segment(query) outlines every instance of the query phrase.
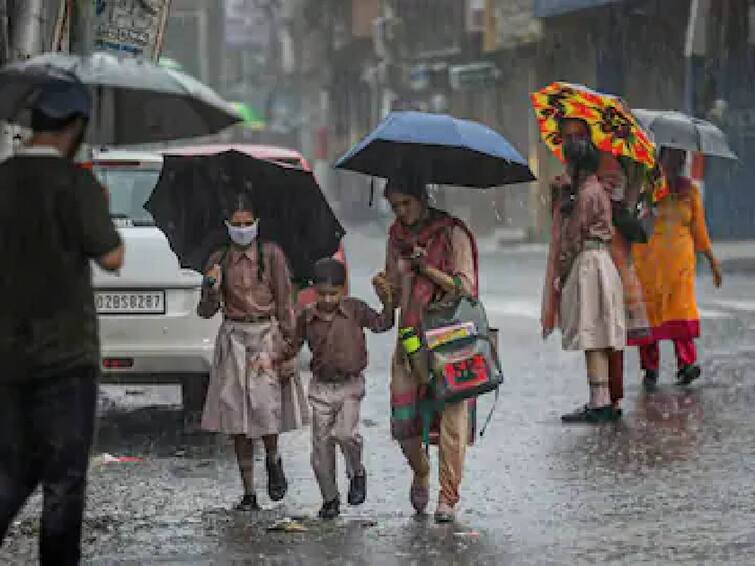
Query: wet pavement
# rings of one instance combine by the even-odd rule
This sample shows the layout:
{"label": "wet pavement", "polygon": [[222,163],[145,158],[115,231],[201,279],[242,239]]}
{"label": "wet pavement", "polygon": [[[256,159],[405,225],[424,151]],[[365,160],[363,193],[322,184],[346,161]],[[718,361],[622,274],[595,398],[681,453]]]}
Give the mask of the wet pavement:
{"label": "wet pavement", "polygon": [[[281,448],[291,488],[284,502],[273,505],[265,495],[263,464],[258,461],[258,493],[265,510],[253,516],[230,511],[241,494],[231,447],[223,438],[180,433],[181,415],[176,390],[135,387],[105,390],[101,404],[102,415],[92,467],[84,539],[85,564],[417,564],[640,564],[699,563],[752,564],[755,547],[755,382],[755,278],[731,273],[722,290],[714,291],[704,273],[699,286],[704,336],[698,343],[705,377],[687,390],[673,386],[672,351],[665,346],[663,382],[658,392],[648,396],[641,391],[636,352],[628,354],[624,419],[616,425],[564,427],[558,416],[582,403],[587,392],[580,355],[561,352],[556,336],[544,344],[538,334],[539,297],[544,259],[541,247],[521,246],[483,254],[483,292],[492,322],[500,327],[502,359],[507,379],[489,431],[468,454],[458,523],[441,527],[413,516],[408,500],[410,474],[389,434],[387,369],[393,336],[370,337],[371,361],[362,423],[366,444],[365,463],[369,474],[367,503],[359,508],[344,507],[341,519],[330,524],[314,520],[321,501],[309,465],[309,430],[284,436]],[[0,553],[0,563],[26,563],[36,558],[37,513],[41,499],[37,493],[19,519]],[[382,242],[356,237],[349,242],[354,292],[368,297],[369,274],[382,256]],[[282,517],[296,517],[302,532],[271,532],[267,529]],[[131,462],[107,461],[103,453],[141,458]],[[482,400],[478,415],[486,416],[491,398]]]}

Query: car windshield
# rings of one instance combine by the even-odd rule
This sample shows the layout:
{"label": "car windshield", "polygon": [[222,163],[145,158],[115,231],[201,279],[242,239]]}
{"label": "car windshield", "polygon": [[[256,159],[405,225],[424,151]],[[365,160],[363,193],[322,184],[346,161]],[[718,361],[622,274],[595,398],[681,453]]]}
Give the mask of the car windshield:
{"label": "car windshield", "polygon": [[149,213],[143,208],[159,178],[160,170],[150,169],[95,167],[94,171],[99,180],[107,187],[110,194],[110,203],[111,215],[118,225],[125,226],[154,226],[154,221]]}

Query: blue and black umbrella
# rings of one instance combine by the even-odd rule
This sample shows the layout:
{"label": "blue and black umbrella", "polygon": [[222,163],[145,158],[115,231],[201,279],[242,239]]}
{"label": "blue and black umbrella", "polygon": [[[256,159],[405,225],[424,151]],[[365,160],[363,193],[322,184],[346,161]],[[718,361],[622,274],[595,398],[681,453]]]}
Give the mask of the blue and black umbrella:
{"label": "blue and black umbrella", "polygon": [[483,125],[472,121],[457,119],[452,116],[411,111],[391,112],[374,130],[336,162],[335,167],[378,177],[388,178],[410,174],[420,177],[426,182],[432,184],[482,188],[487,188],[536,180],[526,160],[502,135]]}

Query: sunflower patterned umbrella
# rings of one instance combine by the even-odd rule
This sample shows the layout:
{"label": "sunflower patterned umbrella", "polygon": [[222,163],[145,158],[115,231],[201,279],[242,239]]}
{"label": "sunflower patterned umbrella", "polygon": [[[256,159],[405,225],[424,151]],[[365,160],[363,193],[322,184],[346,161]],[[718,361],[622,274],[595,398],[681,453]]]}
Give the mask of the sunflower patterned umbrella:
{"label": "sunflower patterned umbrella", "polygon": [[593,141],[599,150],[610,153],[617,157],[627,157],[652,169],[655,164],[655,148],[649,136],[642,128],[627,106],[620,98],[595,91],[584,86],[560,82],[555,82],[550,85],[532,94],[531,99],[536,115],[543,140],[555,155],[563,162],[562,141],[559,130],[559,124],[562,119],[571,118],[584,120],[591,129]]}
{"label": "sunflower patterned umbrella", "polygon": [[647,168],[651,202],[656,202],[664,196],[665,188],[659,180],[656,165],[656,149],[650,137],[645,131],[622,99],[615,96],[595,91],[585,86],[561,82],[555,82],[530,95],[542,138],[548,147],[560,160],[564,162],[562,142],[559,126],[561,120],[571,118],[583,120],[591,130],[593,141],[598,149],[611,154],[618,158],[628,158]]}

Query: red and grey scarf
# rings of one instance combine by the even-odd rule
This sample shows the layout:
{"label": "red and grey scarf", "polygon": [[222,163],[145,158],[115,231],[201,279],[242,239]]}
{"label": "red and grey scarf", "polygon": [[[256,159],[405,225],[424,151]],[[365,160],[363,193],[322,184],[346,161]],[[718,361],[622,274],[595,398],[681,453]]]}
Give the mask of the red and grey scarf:
{"label": "red and grey scarf", "polygon": [[[468,236],[473,250],[474,270],[473,295],[478,296],[478,252],[476,240],[470,230],[461,220],[431,207],[428,212],[428,216],[419,230],[412,230],[397,220],[391,226],[389,232],[389,242],[399,257],[406,257],[411,254],[416,246],[423,248],[426,254],[425,259],[427,265],[435,268],[451,276],[455,275],[452,260],[452,247],[451,232],[454,227],[460,227]],[[423,312],[428,305],[438,298],[442,291],[436,284],[420,274],[413,276],[411,294],[408,307],[401,314],[403,326],[419,326]]]}

